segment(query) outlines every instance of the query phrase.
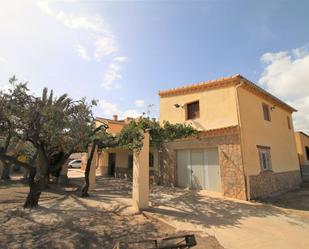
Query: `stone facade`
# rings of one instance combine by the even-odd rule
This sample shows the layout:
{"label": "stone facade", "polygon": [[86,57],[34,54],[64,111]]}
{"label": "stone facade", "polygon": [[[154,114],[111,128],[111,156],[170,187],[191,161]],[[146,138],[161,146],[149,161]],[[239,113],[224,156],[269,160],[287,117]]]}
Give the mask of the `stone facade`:
{"label": "stone facade", "polygon": [[301,179],[300,170],[295,170],[297,171],[292,171],[276,173],[272,171],[262,171],[259,175],[255,175],[249,176],[250,194],[250,199],[261,199],[283,193],[287,191],[295,189],[299,187],[302,181]]}
{"label": "stone facade", "polygon": [[243,168],[239,132],[234,132],[227,134],[221,134],[201,136],[197,138],[191,138],[183,139],[167,143],[162,153],[162,162],[160,166],[160,182],[166,185],[172,185],[177,186],[177,178],[176,151],[182,149],[203,149],[213,147],[218,147],[219,155],[219,160],[221,175],[221,184],[222,194],[225,196],[239,199],[246,200],[246,186]]}
{"label": "stone facade", "polygon": [[133,177],[133,169],[128,168],[116,167],[115,170],[115,177],[117,178],[132,179]]}

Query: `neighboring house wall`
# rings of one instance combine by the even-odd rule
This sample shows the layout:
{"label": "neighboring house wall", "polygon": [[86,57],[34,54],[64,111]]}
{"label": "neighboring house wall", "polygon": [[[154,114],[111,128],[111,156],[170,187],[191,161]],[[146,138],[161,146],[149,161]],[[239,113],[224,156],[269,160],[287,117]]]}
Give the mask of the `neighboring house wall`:
{"label": "neighboring house wall", "polygon": [[[120,132],[124,126],[125,124],[124,122],[118,121],[109,120],[104,122],[109,123],[108,124],[109,126],[109,128],[107,130],[108,133],[113,134],[120,133]],[[96,127],[100,127],[98,126],[102,125],[102,123],[98,121],[96,121]],[[102,120],[104,121],[104,119]]]}
{"label": "neighboring house wall", "polygon": [[[255,94],[244,87],[237,88],[239,103],[239,109],[241,124],[241,135],[243,150],[243,160],[245,168],[245,174],[249,177],[248,182],[250,182],[250,198],[263,197],[280,192],[285,190],[294,188],[299,186],[300,180],[298,161],[294,136],[294,132],[291,112],[276,105],[275,103]],[[271,166],[271,170],[267,172],[263,171],[261,167],[258,146],[262,146],[269,147]],[[269,105],[270,121],[264,120],[262,103]],[[290,129],[288,123],[288,118],[290,121]]]}
{"label": "neighboring house wall", "polygon": [[[109,148],[111,149],[106,149],[100,152],[99,153],[99,158],[97,163],[97,167],[100,172],[101,177],[102,176],[108,176],[109,158],[109,154],[111,153],[115,153],[116,160],[115,161],[115,176],[121,178],[132,178],[132,173],[133,168],[129,167],[129,155],[133,155],[132,151],[127,150],[123,148]],[[148,150],[152,153],[153,157],[153,163],[154,167],[150,168],[151,174],[152,176],[154,171],[157,172],[158,170],[158,153],[156,149],[152,147]]]}
{"label": "neighboring house wall", "polygon": [[302,132],[296,132],[295,134],[295,138],[298,156],[303,179],[305,181],[309,181],[309,159],[307,155],[306,148],[306,147],[309,148],[309,136]]}
{"label": "neighboring house wall", "polygon": [[[218,88],[196,92],[173,96],[161,96],[160,101],[160,121],[161,125],[164,121],[168,121],[171,123],[189,123],[199,130],[205,130],[238,125],[236,102],[234,90],[234,86],[228,86],[223,88]],[[199,101],[200,118],[192,120],[186,120],[187,112],[186,105],[195,101]],[[178,104],[183,107],[177,108],[176,109],[175,104]]]}
{"label": "neighboring house wall", "polygon": [[[124,148],[118,147],[113,148],[107,148],[97,152],[98,154],[96,165],[98,172],[101,176],[109,176],[111,170],[109,168],[109,155],[114,152],[115,156],[115,165],[114,172],[113,176],[121,178],[132,178],[132,171],[133,165],[129,166],[129,159],[131,163],[133,163],[132,158],[128,158],[134,154],[130,151]],[[96,127],[102,125],[102,122],[108,125],[107,133],[115,135],[120,133],[123,128],[134,119],[128,117],[123,120],[118,120],[118,116],[114,114],[113,119],[97,118],[96,123]],[[153,168],[150,168],[150,181],[152,181],[155,174],[157,174],[158,168],[158,151],[154,148],[151,147],[149,150],[153,157]]]}

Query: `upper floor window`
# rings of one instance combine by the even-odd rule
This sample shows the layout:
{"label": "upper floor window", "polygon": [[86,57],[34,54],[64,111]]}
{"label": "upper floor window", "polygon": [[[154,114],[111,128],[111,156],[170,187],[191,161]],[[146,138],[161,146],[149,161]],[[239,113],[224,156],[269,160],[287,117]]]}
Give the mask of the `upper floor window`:
{"label": "upper floor window", "polygon": [[309,147],[307,145],[305,148],[306,152],[307,160],[309,160]]}
{"label": "upper floor window", "polygon": [[287,121],[288,129],[291,129],[291,124],[290,119],[287,115]]}
{"label": "upper floor window", "polygon": [[261,169],[264,171],[267,170],[271,170],[271,160],[270,147],[258,146],[257,145],[258,149],[259,156]]}
{"label": "upper floor window", "polygon": [[264,120],[270,121],[271,120],[270,115],[270,109],[268,105],[264,103],[262,105],[263,110]]}
{"label": "upper floor window", "polygon": [[194,102],[187,104],[187,119],[195,119],[200,117],[199,101],[195,101],[197,102]]}

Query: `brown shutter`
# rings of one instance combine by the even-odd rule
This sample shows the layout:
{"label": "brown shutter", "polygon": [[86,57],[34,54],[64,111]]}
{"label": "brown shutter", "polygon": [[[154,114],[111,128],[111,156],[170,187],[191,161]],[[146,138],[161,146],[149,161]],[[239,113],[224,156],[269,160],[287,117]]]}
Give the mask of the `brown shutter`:
{"label": "brown shutter", "polygon": [[187,119],[195,119],[200,117],[199,106],[199,101],[194,102],[189,104],[187,104]]}
{"label": "brown shutter", "polygon": [[270,115],[269,106],[267,104],[263,103],[262,106],[264,118],[264,120],[270,121]]}

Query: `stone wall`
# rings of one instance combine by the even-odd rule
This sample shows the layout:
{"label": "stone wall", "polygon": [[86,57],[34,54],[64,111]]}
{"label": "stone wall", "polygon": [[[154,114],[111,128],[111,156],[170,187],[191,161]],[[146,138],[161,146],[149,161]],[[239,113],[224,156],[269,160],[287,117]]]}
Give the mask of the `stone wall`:
{"label": "stone wall", "polygon": [[132,179],[133,177],[133,169],[126,168],[120,167],[116,167],[115,170],[115,177],[117,178]]}
{"label": "stone wall", "polygon": [[204,136],[196,138],[183,139],[167,143],[162,154],[162,161],[160,169],[160,180],[162,184],[178,186],[177,185],[176,151],[182,149],[203,149],[213,147],[218,147],[219,155],[219,160],[221,175],[221,184],[222,194],[225,196],[239,199],[246,200],[246,187],[243,169],[239,133],[236,134],[228,134],[212,136]]}
{"label": "stone wall", "polygon": [[298,188],[302,182],[300,172],[299,170],[295,171],[292,171],[276,173],[272,171],[262,171],[259,175],[255,175],[249,176],[250,194],[250,199],[261,199],[272,196],[280,194],[285,192],[291,190]]}
{"label": "stone wall", "polygon": [[302,178],[304,182],[309,182],[309,165],[300,165],[301,173]]}

